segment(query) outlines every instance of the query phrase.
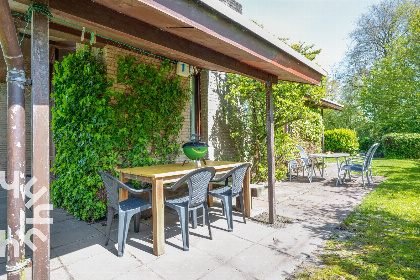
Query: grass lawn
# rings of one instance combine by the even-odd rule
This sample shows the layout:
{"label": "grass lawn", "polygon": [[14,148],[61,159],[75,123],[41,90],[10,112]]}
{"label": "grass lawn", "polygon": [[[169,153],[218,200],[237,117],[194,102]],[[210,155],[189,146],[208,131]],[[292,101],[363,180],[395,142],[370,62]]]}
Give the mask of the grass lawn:
{"label": "grass lawn", "polygon": [[420,279],[420,160],[400,160],[380,159],[373,162],[373,174],[387,176],[386,180],[379,185],[363,202],[341,225],[337,231],[327,243],[325,252],[320,256],[323,264],[318,270],[310,269],[298,275],[297,279]]}

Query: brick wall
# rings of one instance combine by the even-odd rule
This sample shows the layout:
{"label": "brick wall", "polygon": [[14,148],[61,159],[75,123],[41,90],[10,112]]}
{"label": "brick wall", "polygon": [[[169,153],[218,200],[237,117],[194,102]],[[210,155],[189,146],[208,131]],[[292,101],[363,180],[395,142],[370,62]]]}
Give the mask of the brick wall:
{"label": "brick wall", "polygon": [[226,76],[224,73],[212,72],[204,72],[201,76],[201,93],[202,123],[202,138],[209,146],[207,158],[211,160],[235,160],[236,155],[234,148],[233,141],[230,136],[227,120],[224,115],[230,113],[223,110],[223,108],[226,103],[224,97],[226,93],[219,85],[224,83]]}
{"label": "brick wall", "polygon": [[[123,56],[126,57],[135,57],[137,62],[157,66],[161,66],[162,60],[145,54],[134,52],[128,50],[122,49],[112,46],[106,45],[103,50],[103,60],[110,78],[114,78],[115,82],[114,83],[113,90],[119,91],[120,90],[124,91],[127,87],[125,85],[116,82],[117,79],[116,74],[117,76],[118,65],[116,59]],[[178,143],[182,144],[190,140],[191,131],[190,124],[190,102],[187,102],[185,108],[183,112],[184,121],[183,126],[178,137]],[[181,86],[185,89],[190,87],[190,77],[183,77],[182,79]],[[175,160],[178,162],[183,162],[187,157],[183,153],[181,148],[180,156]],[[175,66],[170,74],[170,77],[174,77],[177,75]]]}

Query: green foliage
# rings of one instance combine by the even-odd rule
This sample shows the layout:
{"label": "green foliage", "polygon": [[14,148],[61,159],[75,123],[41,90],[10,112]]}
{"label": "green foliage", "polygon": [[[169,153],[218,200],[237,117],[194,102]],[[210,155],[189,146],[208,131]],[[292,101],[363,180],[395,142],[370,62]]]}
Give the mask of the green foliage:
{"label": "green foliage", "polygon": [[114,124],[112,107],[109,107],[112,81],[107,79],[106,70],[96,57],[87,50],[83,50],[65,57],[61,63],[55,62],[55,73],[53,77],[54,91],[51,97],[55,99],[55,105],[52,109],[52,118],[53,138],[57,152],[53,169],[58,179],[51,184],[51,199],[54,205],[65,208],[79,219],[88,220],[98,219],[104,215],[106,208],[106,199],[102,182],[96,172],[97,170],[110,171],[117,163],[117,156],[112,150],[115,145],[112,128]]}
{"label": "green foliage", "polygon": [[340,92],[341,90],[340,102],[345,106],[342,112],[325,112],[326,128],[347,128],[355,130],[360,137],[371,137],[376,142],[380,141],[383,135],[390,133],[420,133],[420,89],[419,85],[420,69],[420,7],[418,1],[393,1],[384,1],[371,7],[369,13],[363,14],[358,22],[357,27],[350,35],[355,43],[349,51],[344,70],[337,76],[341,79]]}
{"label": "green foliage", "polygon": [[308,142],[316,143],[320,144],[322,140],[322,136],[324,131],[324,127],[322,117],[318,112],[312,111],[307,111],[307,118],[298,120],[292,123],[290,126],[292,130],[292,135],[293,139],[299,139]]}
{"label": "green foliage", "polygon": [[128,91],[116,93],[110,90],[113,80],[108,78],[105,68],[89,50],[85,49],[67,57],[60,63],[55,64],[56,72],[53,77],[55,105],[52,110],[53,118],[53,138],[58,150],[53,169],[58,179],[52,185],[51,199],[56,206],[62,207],[79,219],[88,220],[95,220],[104,216],[107,204],[106,193],[101,180],[96,171],[101,170],[117,176],[113,168],[161,164],[173,161],[180,151],[176,140],[183,123],[182,111],[188,99],[187,91],[181,89],[179,78],[168,75],[173,66],[165,63],[159,68],[136,63],[134,58],[122,58],[118,60],[118,81],[127,85]]}
{"label": "green foliage", "polygon": [[324,133],[324,140],[325,150],[327,151],[340,152],[344,152],[349,153],[353,155],[358,151],[359,145],[357,135],[355,131],[348,129],[341,128],[341,129],[326,130]]}
{"label": "green foliage", "polygon": [[359,137],[359,151],[362,152],[367,152],[371,146],[375,143],[376,143],[375,139],[373,137],[365,136],[361,136],[363,137]]}
{"label": "green foliage", "polygon": [[316,271],[307,271],[303,274],[298,275],[296,279],[419,279],[420,271],[418,260],[420,256],[419,246],[420,240],[419,226],[420,222],[420,211],[418,205],[420,197],[420,160],[392,160],[386,159],[378,160],[374,159],[373,164],[373,173],[387,177],[386,181],[379,184],[340,226],[340,230],[333,235],[332,239],[327,242],[326,249],[320,256],[322,263],[316,267]]}
{"label": "green foliage", "polygon": [[[267,145],[265,88],[264,84],[243,76],[228,74],[225,86],[227,93],[225,97],[227,103],[225,116],[229,125],[230,134],[235,144],[235,150],[238,156],[237,160],[250,162],[254,165],[251,170],[252,182],[266,181],[267,175]],[[317,103],[325,94],[324,84],[318,87],[291,82],[279,81],[273,88],[274,118],[276,169],[276,179],[278,180],[284,177],[286,173],[284,162],[294,157],[294,151],[297,143],[287,133],[283,133],[283,126],[301,120],[296,126],[296,131],[300,131],[302,137],[309,140],[319,139],[322,129],[322,122],[319,114],[313,111],[306,105],[308,96],[312,97],[310,102]],[[312,50],[312,46],[306,47],[301,43],[295,46],[299,50],[308,52],[308,56],[312,58],[317,52]],[[311,126],[313,120],[315,125]],[[309,130],[304,132],[305,128]]]}
{"label": "green foliage", "polygon": [[386,157],[390,158],[409,159],[420,159],[420,134],[416,133],[392,133],[383,136],[382,141],[385,151]]}
{"label": "green foliage", "polygon": [[117,82],[126,84],[127,88],[126,92],[121,91],[115,94],[115,116],[117,127],[115,135],[118,145],[116,149],[124,158],[122,163],[123,167],[163,164],[173,162],[180,152],[180,147],[176,140],[182,127],[183,121],[182,112],[189,97],[187,91],[182,89],[180,83],[182,79],[178,76],[169,74],[174,65],[164,62],[159,69],[151,65],[137,64],[134,58],[123,58],[117,59],[118,65]]}

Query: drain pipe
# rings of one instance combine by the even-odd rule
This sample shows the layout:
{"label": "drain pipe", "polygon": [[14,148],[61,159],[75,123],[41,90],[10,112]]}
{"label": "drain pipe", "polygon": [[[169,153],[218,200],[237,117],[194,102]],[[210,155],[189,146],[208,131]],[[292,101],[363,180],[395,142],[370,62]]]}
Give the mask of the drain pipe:
{"label": "drain pipe", "polygon": [[8,0],[0,0],[0,41],[3,54],[7,68],[7,92],[8,96],[7,100],[8,116],[8,135],[7,196],[7,232],[8,242],[6,271],[8,280],[25,279],[25,269],[27,262],[25,258],[25,150],[25,73],[23,56],[18,41],[14,24],[9,5]]}

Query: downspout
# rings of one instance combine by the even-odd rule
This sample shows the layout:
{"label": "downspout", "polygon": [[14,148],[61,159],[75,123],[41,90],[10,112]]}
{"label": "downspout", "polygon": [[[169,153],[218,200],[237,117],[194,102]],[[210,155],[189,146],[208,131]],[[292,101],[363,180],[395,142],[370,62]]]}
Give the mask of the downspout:
{"label": "downspout", "polygon": [[15,27],[8,1],[6,0],[0,0],[0,42],[7,69],[7,92],[8,96],[7,100],[8,114],[8,141],[7,200],[7,230],[8,238],[7,265],[6,267],[8,280],[25,279],[25,268],[26,264],[25,257],[25,181],[26,177],[25,172],[25,73],[23,56],[18,41]]}

